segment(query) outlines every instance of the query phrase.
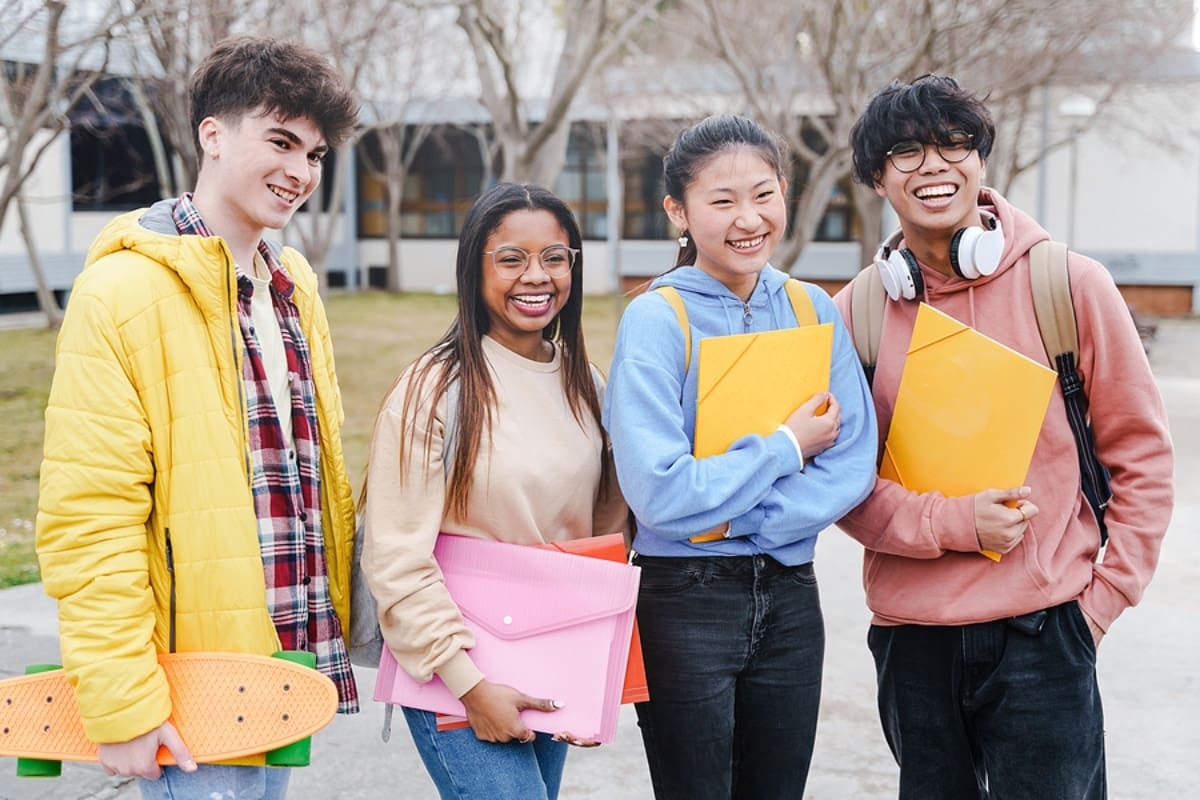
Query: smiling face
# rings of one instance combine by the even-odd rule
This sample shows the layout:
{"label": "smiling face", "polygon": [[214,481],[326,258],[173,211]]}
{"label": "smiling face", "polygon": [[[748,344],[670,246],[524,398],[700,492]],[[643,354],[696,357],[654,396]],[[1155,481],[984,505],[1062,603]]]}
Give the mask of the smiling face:
{"label": "smiling face", "polygon": [[938,249],[960,228],[979,224],[978,199],[985,172],[984,164],[978,151],[971,151],[964,160],[954,163],[947,161],[933,144],[925,143],[924,161],[914,172],[900,172],[888,159],[874,183],[876,193],[888,200],[899,217],[908,248],[919,252],[925,242]]}
{"label": "smiling face", "polygon": [[683,200],[668,196],[664,201],[664,207],[675,225],[688,233],[695,245],[697,253],[695,266],[721,282],[739,297],[748,298],[757,282],[758,274],[766,264],[775,246],[785,233],[787,212],[784,197],[786,185],[777,172],[754,148],[735,146],[717,153],[704,163],[687,186]]}
{"label": "smiling face", "polygon": [[274,115],[249,114],[237,119],[206,118],[199,125],[199,139],[205,155],[196,192],[196,201],[210,229],[234,243],[257,242],[265,229],[281,229],[318,186],[322,175],[322,162],[328,149],[322,131],[308,118],[283,119]]}
{"label": "smiling face", "polygon": [[[480,290],[489,321],[488,335],[509,349],[532,360],[547,361],[552,354],[549,343],[543,338],[543,331],[564,307],[570,294],[573,276],[552,277],[547,274],[538,255],[551,246],[571,247],[568,236],[550,211],[522,209],[506,214],[488,236],[482,257]],[[527,269],[517,278],[504,278],[493,264],[494,252],[507,247],[517,247],[531,254]]]}

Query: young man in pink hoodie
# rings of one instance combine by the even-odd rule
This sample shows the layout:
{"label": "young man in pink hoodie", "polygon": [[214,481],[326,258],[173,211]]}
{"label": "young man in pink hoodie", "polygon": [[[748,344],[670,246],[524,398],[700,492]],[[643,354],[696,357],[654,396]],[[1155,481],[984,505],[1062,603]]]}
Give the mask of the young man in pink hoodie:
{"label": "young man in pink hoodie", "polygon": [[[1101,550],[1100,524],[1081,490],[1081,469],[1061,390],[1054,390],[1024,487],[998,486],[964,498],[913,492],[884,478],[839,525],[865,547],[864,583],[873,618],[868,641],[877,666],[878,702],[884,734],[900,767],[900,797],[925,800],[1000,797],[1104,798],[1106,791],[1102,710],[1095,669],[1098,643],[1122,611],[1138,602],[1154,571],[1173,503],[1173,454],[1162,402],[1127,307],[1103,265],[1072,252],[1068,269],[1080,340],[1080,371],[1089,404],[1097,457],[1110,471],[1112,497],[1106,510],[1107,546]],[[1034,311],[1029,274],[1029,249],[1050,234],[983,183],[995,127],[983,102],[947,77],[927,76],[910,83],[893,82],[874,97],[851,133],[856,177],[892,204],[902,228],[875,259],[892,299],[886,303],[873,391],[882,442],[889,425],[919,302],[924,302],[1042,364],[1048,364]],[[834,298],[848,323],[851,317],[849,288]],[[982,556],[981,549],[1004,554],[998,564]]]}

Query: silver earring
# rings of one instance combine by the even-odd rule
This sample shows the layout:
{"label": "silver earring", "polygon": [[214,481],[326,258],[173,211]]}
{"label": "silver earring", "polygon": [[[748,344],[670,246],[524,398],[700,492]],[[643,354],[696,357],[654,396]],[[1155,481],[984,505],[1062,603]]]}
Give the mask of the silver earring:
{"label": "silver earring", "polygon": [[679,247],[682,249],[687,247],[689,242],[688,235],[685,233],[679,236],[677,240]]}

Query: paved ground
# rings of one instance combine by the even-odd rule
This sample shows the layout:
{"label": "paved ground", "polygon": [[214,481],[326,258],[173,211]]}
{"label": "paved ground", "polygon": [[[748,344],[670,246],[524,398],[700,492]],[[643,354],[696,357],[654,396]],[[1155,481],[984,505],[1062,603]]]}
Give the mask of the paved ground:
{"label": "paved ground", "polygon": [[[1178,458],[1177,483],[1179,498],[1158,573],[1140,606],[1124,614],[1101,645],[1099,666],[1107,716],[1110,792],[1113,800],[1170,800],[1200,797],[1200,645],[1194,632],[1200,609],[1200,494],[1200,320],[1162,322],[1150,355],[1169,409]],[[860,582],[858,546],[834,529],[822,535],[817,562],[829,637],[821,718],[808,797],[812,800],[882,800],[896,796],[895,768],[878,728],[873,693],[873,671],[865,643],[866,615]],[[369,702],[364,714],[338,719],[315,739],[313,766],[294,772],[292,798],[350,800],[389,797],[435,800],[436,796],[401,725],[388,745],[379,740],[382,710]],[[570,754],[561,800],[638,800],[651,797],[640,739],[630,708],[624,710],[616,744]],[[26,664],[57,660],[56,625],[53,606],[36,584],[0,592],[0,675],[20,674]],[[13,778],[13,760],[0,758],[0,800],[134,800],[137,788],[106,777],[94,767],[66,765],[61,779],[34,781]],[[374,672],[359,670],[361,693],[370,697]]]}

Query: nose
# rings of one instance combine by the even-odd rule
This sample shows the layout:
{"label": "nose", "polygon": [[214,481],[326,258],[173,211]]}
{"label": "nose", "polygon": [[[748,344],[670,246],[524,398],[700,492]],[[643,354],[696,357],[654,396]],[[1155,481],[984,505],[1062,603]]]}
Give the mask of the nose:
{"label": "nose", "polygon": [[752,204],[748,204],[741,207],[737,216],[734,221],[736,226],[744,230],[751,231],[757,229],[762,219],[759,209]]}
{"label": "nose", "polygon": [[938,148],[935,144],[927,143],[924,146],[924,158],[919,171],[923,173],[940,172],[949,169],[949,163],[943,157]]}
{"label": "nose", "polygon": [[312,169],[308,155],[300,148],[294,148],[288,155],[284,162],[284,171],[287,177],[295,181],[302,186],[306,186],[313,180]]}
{"label": "nose", "polygon": [[521,281],[529,283],[539,283],[549,280],[549,275],[545,270],[542,262],[540,253],[531,253],[525,270],[521,276]]}

